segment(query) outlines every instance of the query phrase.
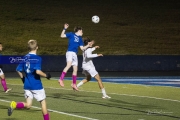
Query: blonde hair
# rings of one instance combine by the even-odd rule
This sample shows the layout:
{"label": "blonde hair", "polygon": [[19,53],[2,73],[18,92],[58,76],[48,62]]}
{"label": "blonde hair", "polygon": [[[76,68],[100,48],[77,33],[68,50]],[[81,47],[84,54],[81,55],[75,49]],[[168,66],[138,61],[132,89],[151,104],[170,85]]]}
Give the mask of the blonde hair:
{"label": "blonde hair", "polygon": [[29,40],[28,43],[28,48],[30,51],[38,49],[37,48],[37,41],[35,40]]}

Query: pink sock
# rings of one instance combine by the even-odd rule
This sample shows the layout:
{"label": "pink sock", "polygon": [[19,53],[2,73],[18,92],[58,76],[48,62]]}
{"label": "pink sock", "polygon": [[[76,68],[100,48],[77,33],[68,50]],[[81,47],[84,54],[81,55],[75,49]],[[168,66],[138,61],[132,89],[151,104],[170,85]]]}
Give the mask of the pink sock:
{"label": "pink sock", "polygon": [[50,120],[49,117],[49,113],[45,114],[47,115],[43,115],[44,119],[45,120]]}
{"label": "pink sock", "polygon": [[73,84],[77,84],[76,83],[77,76],[76,75],[72,75],[73,83]]}
{"label": "pink sock", "polygon": [[61,77],[60,75],[60,80],[64,80],[64,78],[66,74],[66,72],[62,72]]}
{"label": "pink sock", "polygon": [[8,89],[6,83],[5,79],[2,79],[1,82],[2,86],[3,86],[5,92],[7,89]]}
{"label": "pink sock", "polygon": [[24,104],[22,102],[18,102],[16,106],[16,108],[20,109],[24,108]]}

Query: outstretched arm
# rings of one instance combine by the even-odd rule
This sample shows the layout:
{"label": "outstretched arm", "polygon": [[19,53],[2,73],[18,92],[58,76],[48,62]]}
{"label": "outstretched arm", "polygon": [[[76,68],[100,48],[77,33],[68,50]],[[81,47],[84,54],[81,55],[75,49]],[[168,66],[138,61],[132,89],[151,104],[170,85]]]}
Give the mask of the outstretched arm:
{"label": "outstretched arm", "polygon": [[90,48],[89,44],[85,46],[80,46],[80,49],[83,51],[87,49],[89,46]]}
{"label": "outstretched arm", "polygon": [[62,38],[66,38],[65,30],[66,32],[66,29],[70,26],[67,24],[68,23],[64,24],[64,28],[61,33],[60,37]]}
{"label": "outstretched arm", "polygon": [[[93,48],[91,49],[87,49],[86,54],[88,59],[89,58],[93,58],[101,56],[104,56],[101,54],[92,54]],[[94,47],[94,49],[95,49],[95,48]]]}
{"label": "outstretched arm", "polygon": [[98,46],[96,46],[92,48],[92,51],[96,50],[96,49],[101,47]]}

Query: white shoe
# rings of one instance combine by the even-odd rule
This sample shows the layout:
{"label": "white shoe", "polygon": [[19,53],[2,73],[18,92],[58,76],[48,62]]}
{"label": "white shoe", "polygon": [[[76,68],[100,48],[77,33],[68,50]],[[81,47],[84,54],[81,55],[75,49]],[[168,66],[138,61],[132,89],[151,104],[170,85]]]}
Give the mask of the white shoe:
{"label": "white shoe", "polygon": [[13,89],[9,88],[4,92],[7,93]]}
{"label": "white shoe", "polygon": [[106,95],[101,98],[105,99],[110,99],[111,97],[107,95]]}

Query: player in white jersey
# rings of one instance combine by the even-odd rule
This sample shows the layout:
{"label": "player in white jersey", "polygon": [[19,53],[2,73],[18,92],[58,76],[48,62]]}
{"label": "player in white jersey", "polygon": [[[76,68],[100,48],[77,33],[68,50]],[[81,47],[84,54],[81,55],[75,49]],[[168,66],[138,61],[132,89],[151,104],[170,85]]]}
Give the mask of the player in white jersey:
{"label": "player in white jersey", "polygon": [[79,83],[78,83],[77,87],[79,87],[84,84],[90,81],[91,79],[91,77],[93,77],[98,81],[99,87],[102,91],[103,97],[102,97],[103,99],[110,98],[106,93],[106,92],[101,79],[98,73],[95,68],[94,63],[93,65],[92,58],[93,58],[101,56],[104,56],[101,54],[92,54],[93,51],[97,48],[99,48],[99,46],[92,47],[94,43],[94,41],[89,39],[90,38],[83,38],[84,42],[84,45],[88,45],[86,44],[90,43],[90,47],[86,49],[83,53],[83,63],[82,61],[83,74],[85,74],[86,78]]}
{"label": "player in white jersey", "polygon": [[[5,76],[2,70],[2,67],[4,66],[0,65],[0,75],[1,83],[5,93],[8,93],[11,89],[7,87]],[[2,51],[3,47],[1,42],[0,45],[0,51]],[[2,58],[1,54],[0,55]],[[0,59],[2,59],[1,57]]]}

